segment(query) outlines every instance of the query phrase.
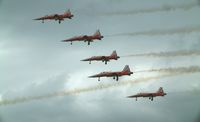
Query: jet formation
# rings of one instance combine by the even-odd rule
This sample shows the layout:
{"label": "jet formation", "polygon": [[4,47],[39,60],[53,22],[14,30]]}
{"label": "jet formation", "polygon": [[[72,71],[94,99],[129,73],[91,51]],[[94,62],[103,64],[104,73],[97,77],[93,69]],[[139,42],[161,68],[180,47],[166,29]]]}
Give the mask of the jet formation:
{"label": "jet formation", "polygon": [[136,102],[137,100],[137,98],[140,97],[146,97],[150,99],[152,102],[154,97],[163,96],[167,95],[164,91],[162,87],[160,87],[158,91],[153,93],[139,93],[135,95],[129,96],[127,97],[130,98],[136,98]]}
{"label": "jet formation", "polygon": [[73,19],[71,18],[75,16],[70,12],[72,11],[68,10],[62,14],[57,14],[47,15],[39,18],[33,19],[36,20],[42,20],[42,23],[44,23],[44,20],[54,20],[59,22],[60,25],[61,21],[64,21],[65,18],[71,19]]}
{"label": "jet formation", "polygon": [[87,42],[89,46],[90,44],[90,43],[94,41],[95,40],[102,40],[100,39],[104,38],[101,34],[99,30],[98,30],[92,35],[85,35],[77,36],[64,40],[61,41],[64,42],[71,42],[71,46],[72,44],[72,42],[79,41]]}
{"label": "jet formation", "polygon": [[[119,77],[126,76],[130,76],[134,73],[130,70],[129,65],[126,65],[122,71],[108,72],[101,72],[101,73],[90,76],[88,77],[91,78],[98,78],[98,81],[100,81],[100,78],[103,77],[111,77],[115,80],[118,81],[119,79]],[[98,30],[92,35],[85,35],[77,36],[60,41],[63,42],[70,42],[71,46],[73,42],[81,42],[79,41],[87,42],[88,45],[90,45],[90,43],[95,41],[96,40],[103,40],[101,39],[105,37],[101,35],[100,30]],[[62,14],[56,14],[48,15],[34,19],[35,20],[41,20],[43,24],[45,20],[53,20],[58,21],[59,24],[67,18],[69,19],[73,19],[71,18],[75,16],[70,12],[72,11],[68,10]],[[117,60],[121,57],[119,56],[118,56],[116,51],[114,50],[111,55],[105,56],[92,56],[92,57],[81,60],[82,61],[89,61],[89,63],[90,65],[92,61],[100,61],[105,62],[106,65],[109,61],[113,60]],[[161,86],[158,91],[154,93],[139,93],[135,95],[129,96],[127,97],[130,98],[136,98],[136,102],[138,97],[148,97],[152,102],[154,97],[163,96],[167,95],[168,94],[164,93],[163,89]]]}
{"label": "jet formation", "polygon": [[108,61],[109,62],[111,60],[117,60],[121,57],[118,56],[116,51],[113,51],[111,55],[109,56],[93,56],[93,57],[81,60],[82,61],[89,61],[89,64],[91,64],[91,61],[100,61],[105,62],[106,65]]}

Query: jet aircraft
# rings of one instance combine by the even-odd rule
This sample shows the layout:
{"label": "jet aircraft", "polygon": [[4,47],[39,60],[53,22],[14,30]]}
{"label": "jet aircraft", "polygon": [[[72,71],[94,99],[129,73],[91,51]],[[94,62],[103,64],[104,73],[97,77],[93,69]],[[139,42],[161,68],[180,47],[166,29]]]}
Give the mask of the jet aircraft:
{"label": "jet aircraft", "polygon": [[74,16],[71,12],[72,11],[68,10],[66,12],[62,14],[58,14],[48,15],[38,18],[34,19],[35,20],[42,20],[42,23],[44,23],[44,20],[54,20],[59,22],[60,25],[61,21],[64,21],[65,18],[72,19],[73,15]]}
{"label": "jet aircraft", "polygon": [[72,44],[72,42],[79,41],[83,41],[88,43],[88,45],[91,45],[89,44],[95,40],[101,40],[103,37],[98,29],[94,34],[89,36],[87,35],[77,36],[64,40],[61,41],[64,42],[71,42],[71,46]]}
{"label": "jet aircraft", "polygon": [[109,56],[93,56],[93,57],[81,60],[82,61],[89,61],[89,64],[91,64],[91,61],[100,61],[105,62],[106,65],[108,61],[109,62],[111,60],[117,60],[121,57],[118,56],[116,51],[113,51],[111,55]]}
{"label": "jet aircraft", "polygon": [[98,78],[98,81],[100,81],[100,78],[103,77],[113,77],[114,80],[115,78],[117,82],[119,79],[119,77],[127,75],[129,76],[134,73],[132,72],[131,72],[129,67],[127,64],[122,71],[114,72],[104,72],[91,76],[88,77],[91,78]]}
{"label": "jet aircraft", "polygon": [[127,97],[130,98],[136,98],[136,102],[137,100],[137,98],[140,97],[146,97],[150,99],[152,102],[154,97],[163,96],[167,95],[168,94],[164,93],[163,89],[161,86],[158,91],[153,93],[139,93],[135,95],[129,96]]}

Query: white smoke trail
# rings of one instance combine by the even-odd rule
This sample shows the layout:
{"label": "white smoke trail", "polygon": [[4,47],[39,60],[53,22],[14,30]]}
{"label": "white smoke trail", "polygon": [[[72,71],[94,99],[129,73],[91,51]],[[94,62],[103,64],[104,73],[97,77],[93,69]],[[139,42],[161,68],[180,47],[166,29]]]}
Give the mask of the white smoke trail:
{"label": "white smoke trail", "polygon": [[196,26],[198,27],[189,27],[179,28],[173,29],[157,30],[142,31],[140,32],[127,33],[123,33],[108,35],[111,36],[153,36],[162,35],[166,35],[181,34],[186,34],[194,32],[200,32],[200,27]]}
{"label": "white smoke trail", "polygon": [[138,71],[134,72],[136,73],[143,72],[154,72],[165,73],[170,74],[168,73],[173,74],[178,74],[176,73],[180,74],[189,73],[193,73],[200,72],[200,67],[198,66],[191,66],[189,67],[171,67],[167,68],[153,69]]}
{"label": "white smoke trail", "polygon": [[127,11],[123,11],[111,12],[103,13],[103,15],[108,16],[124,15],[130,15],[141,14],[145,14],[159,12],[166,12],[170,11],[183,10],[188,10],[193,8],[199,6],[199,3],[191,3],[193,4],[178,5],[172,6],[168,5],[164,5],[161,7],[154,8],[150,8],[138,10]]}
{"label": "white smoke trail", "polygon": [[191,55],[199,56],[200,54],[200,50],[181,50],[179,51],[164,52],[159,52],[155,53],[157,52],[153,53],[155,52],[150,53],[146,53],[136,54],[121,56],[122,57],[170,57],[185,56],[193,56]]}
{"label": "white smoke trail", "polygon": [[122,81],[117,84],[111,84],[101,85],[93,86],[85,88],[79,88],[71,90],[66,90],[58,92],[56,92],[48,94],[41,96],[35,96],[23,97],[19,97],[11,99],[4,99],[1,101],[0,102],[0,106],[10,105],[20,103],[32,101],[36,100],[40,100],[47,99],[60,96],[64,96],[78,94],[83,93],[90,92],[107,89],[110,88],[118,87],[127,85],[132,84],[138,83],[145,82],[153,80],[156,80],[162,78],[179,75],[193,73],[199,73],[200,71],[200,67],[196,66],[191,66],[189,67],[185,67],[169,68],[165,68],[157,69],[145,70],[148,72],[161,72],[161,74],[157,76],[148,77],[140,78],[139,78],[135,80],[126,81]]}

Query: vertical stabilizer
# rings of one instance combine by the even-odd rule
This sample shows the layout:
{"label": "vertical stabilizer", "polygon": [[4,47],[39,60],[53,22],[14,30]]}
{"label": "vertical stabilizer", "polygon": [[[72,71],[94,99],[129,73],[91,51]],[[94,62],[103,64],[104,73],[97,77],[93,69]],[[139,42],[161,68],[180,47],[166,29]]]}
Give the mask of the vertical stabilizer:
{"label": "vertical stabilizer", "polygon": [[100,30],[97,30],[94,34],[95,36],[99,35],[97,36],[101,36]]}
{"label": "vertical stabilizer", "polygon": [[69,8],[67,11],[66,10],[64,14],[71,14],[71,12]]}
{"label": "vertical stabilizer", "polygon": [[130,72],[130,69],[128,65],[126,65],[123,70],[123,71],[127,71]]}
{"label": "vertical stabilizer", "polygon": [[117,52],[114,50],[111,55],[112,56],[117,56]]}
{"label": "vertical stabilizer", "polygon": [[164,93],[163,88],[161,86],[157,92],[160,93]]}

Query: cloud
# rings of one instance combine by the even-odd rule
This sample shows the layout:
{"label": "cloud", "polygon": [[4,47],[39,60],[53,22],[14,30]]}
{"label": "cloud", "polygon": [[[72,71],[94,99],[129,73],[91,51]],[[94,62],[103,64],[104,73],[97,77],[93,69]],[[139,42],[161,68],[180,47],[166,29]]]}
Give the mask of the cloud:
{"label": "cloud", "polygon": [[65,85],[68,80],[69,76],[65,73],[61,74],[60,74],[53,76],[52,76],[49,78],[42,81],[36,81],[29,84],[23,87],[20,88],[22,89],[17,89],[9,90],[2,95],[2,99],[7,99],[11,98],[16,97],[19,95],[24,96],[24,95],[26,96],[35,95],[37,96],[42,94],[46,94],[50,92],[54,92],[65,88]]}
{"label": "cloud", "polygon": [[0,122],[3,122],[1,115],[0,116]]}
{"label": "cloud", "polygon": [[[187,41],[187,45],[190,45],[198,34],[185,35],[179,43],[175,40],[179,40],[179,35],[173,36],[171,41],[171,34],[166,38],[157,36],[155,37],[136,37],[135,40],[129,37],[104,38],[103,41],[93,43],[90,47],[81,43],[76,43],[75,45],[63,44],[58,41],[76,35],[93,33],[98,27],[103,34],[142,31],[146,29],[151,30],[158,28],[162,29],[171,26],[171,28],[180,27],[193,24],[194,25],[199,23],[198,8],[195,8],[189,11],[163,12],[158,12],[154,14],[145,14],[133,16],[128,16],[120,18],[112,16],[107,17],[95,16],[98,11],[110,11],[121,8],[122,9],[131,10],[136,7],[141,8],[147,7],[152,9],[154,5],[163,4],[164,1],[153,0],[146,4],[148,2],[128,0],[127,1],[121,0],[119,3],[114,0],[110,3],[106,0],[86,0],[77,2],[73,0],[59,2],[46,0],[21,0],[17,1],[9,0],[4,0],[1,8],[6,8],[1,11],[1,29],[2,41],[6,44],[4,48],[5,52],[0,57],[1,66],[0,91],[3,95],[3,99],[12,99],[20,97],[35,97],[62,91],[75,90],[70,88],[75,85],[80,92],[79,88],[83,90],[88,87],[96,87],[96,85],[119,84],[114,81],[106,80],[100,83],[95,80],[91,80],[86,78],[90,72],[78,77],[87,70],[91,71],[91,74],[99,71],[120,69],[126,64],[134,66],[138,69],[150,69],[146,67],[161,67],[164,63],[158,59],[152,59],[144,60],[140,58],[134,59],[122,59],[116,62],[113,62],[106,66],[101,63],[95,63],[91,65],[79,61],[83,58],[92,55],[107,54],[115,48],[120,54],[126,54],[132,52],[156,52],[162,50],[176,50],[185,49],[182,45],[183,41]],[[193,119],[195,113],[199,103],[199,97],[193,94],[187,95],[188,94],[169,95],[163,98],[156,98],[154,102],[144,99],[137,102],[125,98],[126,95],[137,93],[137,90],[142,88],[148,91],[152,91],[161,85],[167,90],[173,87],[180,89],[188,88],[189,85],[200,78],[198,74],[190,74],[175,78],[169,77],[131,85],[123,85],[127,87],[113,86],[113,88],[91,92],[55,97],[51,99],[35,100],[21,104],[9,105],[0,107],[0,114],[4,122],[36,122],[61,122],[65,121],[76,122],[95,121],[99,122],[106,121],[113,121],[117,122],[122,121],[133,121],[156,122],[160,121],[181,122],[187,122]],[[33,18],[46,14],[61,13],[69,7],[75,16],[74,19],[59,24],[55,22],[48,22],[43,24],[39,22],[32,21]],[[180,60],[183,58],[170,59],[174,66],[181,65],[194,65],[193,62],[199,62],[197,58],[188,63],[187,59],[191,57],[183,57],[187,60]],[[16,52],[14,48],[20,49],[20,52]],[[145,74],[141,74],[142,77],[149,77]],[[183,4],[179,1],[174,1],[178,4]],[[178,44],[172,48],[171,47],[174,43]],[[170,81],[165,83],[161,82],[163,80]],[[66,86],[69,77],[71,80]],[[127,81],[125,76],[122,81]],[[135,74],[131,78],[136,79]],[[167,63],[166,67],[172,66]],[[167,2],[175,3],[171,0]]]}
{"label": "cloud", "polygon": [[[196,66],[192,66],[188,67],[181,67],[169,68],[153,69],[149,70],[145,70],[145,72],[154,72],[165,73],[157,76],[148,77],[140,78],[139,78],[135,80],[126,81],[120,82],[117,84],[112,84],[100,85],[83,88],[74,88],[73,90],[69,90],[67,89],[63,91],[57,92],[52,92],[48,94],[44,95],[36,96],[23,97],[19,97],[8,99],[3,99],[0,103],[0,105],[4,106],[5,105],[10,105],[14,104],[28,102],[30,101],[48,99],[53,97],[64,96],[73,95],[83,93],[92,92],[100,90],[102,90],[110,88],[123,86],[125,85],[138,83],[145,82],[153,80],[156,80],[161,78],[173,76],[185,74],[196,73],[200,72],[200,67]],[[49,86],[48,88],[50,88]]]}
{"label": "cloud", "polygon": [[200,120],[200,112],[199,112],[195,121],[193,122],[199,122]]}

